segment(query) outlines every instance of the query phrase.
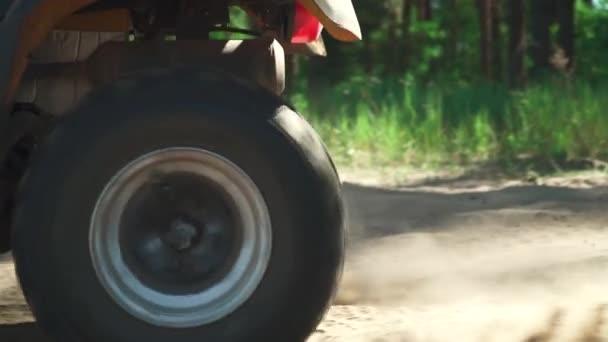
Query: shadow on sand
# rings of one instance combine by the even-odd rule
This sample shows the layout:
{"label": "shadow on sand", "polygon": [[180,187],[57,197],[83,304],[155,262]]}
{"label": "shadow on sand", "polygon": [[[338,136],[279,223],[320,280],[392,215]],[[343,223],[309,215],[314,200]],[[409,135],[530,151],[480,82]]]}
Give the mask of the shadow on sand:
{"label": "shadow on sand", "polygon": [[473,225],[483,225],[482,219],[489,212],[494,213],[494,217],[507,216],[517,216],[521,224],[525,224],[526,219],[537,221],[545,216],[547,220],[558,219],[566,220],[573,214],[594,217],[608,218],[608,187],[600,186],[585,188],[575,188],[556,186],[530,185],[518,185],[495,189],[460,188],[455,191],[435,191],[418,187],[402,187],[398,189],[378,188],[345,183],[343,189],[348,210],[349,224],[354,225],[363,239],[380,237],[433,230],[445,230],[455,226],[462,226],[463,221]]}

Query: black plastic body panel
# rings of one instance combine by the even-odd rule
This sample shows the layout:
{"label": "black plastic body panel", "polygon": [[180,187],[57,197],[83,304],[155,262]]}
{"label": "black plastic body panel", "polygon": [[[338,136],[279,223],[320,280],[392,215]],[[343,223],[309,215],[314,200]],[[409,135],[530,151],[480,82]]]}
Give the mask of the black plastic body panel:
{"label": "black plastic body panel", "polygon": [[[6,11],[2,21],[0,23],[0,51],[3,51],[0,55],[0,99],[4,99],[8,91],[8,85],[12,72],[12,68],[17,47],[18,34],[22,21],[15,17],[15,15],[10,15]],[[1,101],[0,106],[5,107],[7,101]]]}
{"label": "black plastic body panel", "polygon": [[4,17],[13,1],[14,0],[0,0],[0,20]]}
{"label": "black plastic body panel", "polygon": [[15,18],[10,22],[8,13],[13,1],[1,0],[8,3],[2,5],[0,23],[0,51],[3,51],[0,55],[0,157],[2,161],[7,154],[10,147],[10,128],[9,121],[10,109],[9,104],[5,99],[8,90],[9,84],[12,74],[12,68],[17,47],[18,32],[22,22]]}

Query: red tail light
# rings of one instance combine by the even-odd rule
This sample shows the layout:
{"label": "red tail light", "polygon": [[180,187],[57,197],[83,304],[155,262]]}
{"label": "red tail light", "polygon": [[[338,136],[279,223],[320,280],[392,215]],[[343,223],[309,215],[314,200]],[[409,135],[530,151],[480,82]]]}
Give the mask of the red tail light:
{"label": "red tail light", "polygon": [[296,2],[296,10],[295,17],[294,30],[291,42],[296,44],[305,43],[316,41],[319,37],[323,29],[323,26],[320,21],[303,6],[300,2]]}

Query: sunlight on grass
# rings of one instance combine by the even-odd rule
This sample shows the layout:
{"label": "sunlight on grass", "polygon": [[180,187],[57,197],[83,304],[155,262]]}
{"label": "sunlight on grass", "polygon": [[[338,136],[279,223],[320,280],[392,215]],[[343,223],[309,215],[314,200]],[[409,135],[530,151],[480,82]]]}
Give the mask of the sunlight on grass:
{"label": "sunlight on grass", "polygon": [[294,96],[294,103],[308,118],[326,141],[332,153],[342,163],[367,161],[377,164],[406,163],[423,166],[438,163],[465,163],[473,161],[530,159],[557,163],[573,160],[597,160],[608,157],[608,120],[603,113],[608,107],[607,87],[581,83],[568,84],[555,81],[530,87],[524,91],[516,92],[490,85],[431,86],[427,87],[408,86],[388,82],[369,85],[368,89],[342,87],[342,93],[335,97],[316,98],[315,102],[308,102],[303,95]]}

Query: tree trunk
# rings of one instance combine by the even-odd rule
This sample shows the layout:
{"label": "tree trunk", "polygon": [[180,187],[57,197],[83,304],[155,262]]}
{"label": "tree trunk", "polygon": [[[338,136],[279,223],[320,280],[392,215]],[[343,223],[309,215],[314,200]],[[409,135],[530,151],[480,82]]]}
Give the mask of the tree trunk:
{"label": "tree trunk", "polygon": [[563,54],[563,65],[560,65],[565,72],[569,73],[575,68],[575,0],[559,0],[558,5],[558,18],[559,28],[557,40]]}
{"label": "tree trunk", "polygon": [[432,11],[431,0],[418,0],[418,19],[421,21],[428,21],[432,20]]}
{"label": "tree trunk", "polygon": [[491,49],[492,54],[491,59],[492,79],[498,81],[502,79],[503,73],[502,43],[500,28],[501,20],[501,0],[492,0],[491,7],[491,28],[492,32]]}
{"label": "tree trunk", "polygon": [[[388,18],[386,18],[388,22],[387,33],[387,39],[383,47],[387,51],[384,64],[387,70],[384,71],[391,74],[400,71],[402,67],[402,61],[401,54],[403,53],[396,44],[399,44],[400,30],[401,32],[400,23],[400,8],[393,6],[387,9]],[[385,48],[389,46],[389,50]],[[390,47],[396,47],[391,49]]]}
{"label": "tree trunk", "polygon": [[459,2],[458,0],[450,0],[450,11],[451,13],[449,21],[450,29],[449,34],[448,49],[447,54],[450,59],[456,58],[457,53],[458,43],[460,32]]}
{"label": "tree trunk", "polygon": [[492,41],[493,37],[492,30],[493,27],[492,22],[492,0],[477,0],[477,4],[479,16],[480,30],[481,34],[480,41],[480,62],[481,74],[488,79],[492,79]]}
{"label": "tree trunk", "polygon": [[533,63],[533,72],[536,76],[545,72],[551,67],[551,50],[550,27],[554,21],[555,15],[555,0],[531,0],[531,18],[533,19],[531,22],[531,52]]}
{"label": "tree trunk", "polygon": [[413,5],[412,0],[403,0],[401,18],[402,16],[402,22],[401,37],[400,42],[391,42],[400,47],[401,65],[401,72],[404,73],[408,70],[411,62],[410,50],[411,44],[411,19],[412,9]]}
{"label": "tree trunk", "polygon": [[508,0],[508,7],[509,43],[509,80],[512,87],[520,87],[525,85],[526,81],[526,71],[525,66],[526,48],[525,9],[524,0]]}

